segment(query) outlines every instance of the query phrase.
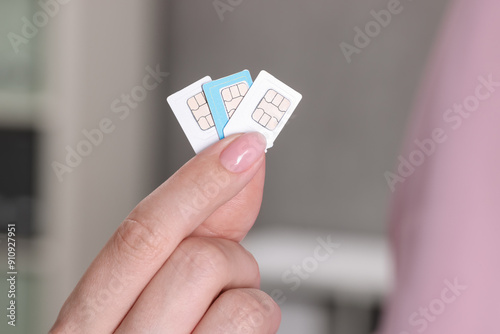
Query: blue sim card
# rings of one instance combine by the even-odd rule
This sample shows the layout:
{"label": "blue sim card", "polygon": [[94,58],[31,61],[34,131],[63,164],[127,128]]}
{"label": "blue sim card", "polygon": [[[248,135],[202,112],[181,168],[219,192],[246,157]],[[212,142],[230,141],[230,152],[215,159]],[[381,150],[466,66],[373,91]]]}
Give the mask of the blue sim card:
{"label": "blue sim card", "polygon": [[203,88],[209,107],[211,111],[217,132],[220,139],[224,139],[224,128],[249,90],[253,82],[249,70],[244,70],[244,71],[204,84]]}

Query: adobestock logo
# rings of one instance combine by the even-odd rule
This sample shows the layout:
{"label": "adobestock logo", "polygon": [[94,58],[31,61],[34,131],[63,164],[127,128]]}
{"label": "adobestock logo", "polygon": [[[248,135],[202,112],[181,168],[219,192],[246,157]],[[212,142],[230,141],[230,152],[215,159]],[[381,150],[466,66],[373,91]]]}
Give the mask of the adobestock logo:
{"label": "adobestock logo", "polygon": [[409,316],[408,321],[409,324],[415,331],[400,331],[399,334],[407,334],[418,333],[422,333],[426,331],[432,323],[436,322],[441,315],[445,313],[448,308],[459,299],[468,288],[468,286],[460,283],[456,277],[453,281],[447,280],[443,282],[445,287],[441,291],[438,298],[431,300],[427,305],[419,307],[419,309],[414,312]]}
{"label": "adobestock logo", "polygon": [[65,323],[63,327],[56,330],[53,329],[49,334],[70,334],[79,333],[81,330],[81,323],[89,323],[93,322],[97,314],[98,314],[111,305],[115,296],[119,295],[126,290],[130,282],[129,278],[122,273],[112,270],[111,272],[112,278],[105,287],[101,288],[96,294],[91,297],[87,297],[77,308],[77,315],[72,322]]}
{"label": "adobestock logo", "polygon": [[214,0],[213,3],[214,8],[221,22],[225,20],[224,16],[226,12],[233,12],[236,7],[240,6],[243,2],[243,0]]}
{"label": "adobestock logo", "polygon": [[204,173],[203,180],[199,180],[197,185],[193,188],[185,198],[181,199],[179,204],[177,207],[182,217],[187,221],[189,220],[192,215],[197,214],[207,207],[211,202],[211,200],[217,197],[224,189],[230,185],[231,177],[227,171],[221,169],[217,171],[205,174]]}
{"label": "adobestock logo", "polygon": [[[180,213],[184,219],[189,220],[192,215],[197,214],[207,207],[211,202],[215,198],[231,184],[231,174],[225,168],[217,168],[203,174],[201,178],[197,181],[196,186],[191,189],[190,190],[188,195],[181,199],[179,205],[177,206]],[[241,151],[245,150],[247,156],[257,156],[261,154],[260,150],[257,143],[248,139],[248,137],[242,136],[237,141],[232,143],[232,145],[238,145]],[[247,158],[252,160],[255,158]]]}
{"label": "adobestock logo", "polygon": [[[311,275],[319,269],[321,264],[323,264],[331,258],[340,248],[341,244],[333,241],[331,235],[327,235],[325,238],[319,237],[316,240],[317,244],[313,251],[311,256],[306,257],[298,264],[294,264],[288,269],[283,272],[281,278],[282,283],[286,285],[293,292],[299,289],[303,282],[313,276]],[[274,289],[269,294],[274,301],[279,305],[283,305],[288,299],[286,292],[281,289]]]}
{"label": "adobestock logo", "polygon": [[318,270],[320,264],[328,260],[333,254],[333,253],[339,249],[341,245],[332,241],[331,236],[329,234],[325,240],[319,237],[317,239],[318,244],[314,250],[312,256],[307,257],[302,260],[301,264],[295,264],[289,269],[282,273],[282,281],[286,284],[290,284],[289,288],[293,291],[296,291],[304,280],[310,278],[312,273]]}
{"label": "adobestock logo", "polygon": [[23,23],[20,34],[10,32],[7,36],[15,53],[19,53],[20,51],[19,47],[22,45],[27,45],[31,39],[35,38],[38,34],[40,29],[45,27],[49,23],[50,19],[55,17],[59,12],[62,5],[68,4],[71,0],[40,0],[38,3],[40,10],[35,13],[30,20],[25,15],[21,19],[22,23]]}
{"label": "adobestock logo", "polygon": [[362,50],[369,46],[372,40],[382,33],[383,28],[387,28],[392,21],[393,17],[401,13],[404,8],[402,5],[400,0],[390,0],[387,5],[387,9],[383,9],[379,11],[373,10],[369,12],[373,19],[365,24],[363,30],[358,26],[354,27],[355,36],[352,44],[343,42],[339,45],[342,52],[348,63],[352,63],[352,56],[355,54],[360,54]]}
{"label": "adobestock logo", "polygon": [[142,79],[141,84],[135,86],[127,93],[121,94],[120,98],[117,98],[111,102],[110,109],[115,118],[115,121],[110,117],[105,117],[101,119],[96,127],[89,130],[84,128],[81,132],[83,139],[79,140],[74,146],[66,145],[65,147],[66,154],[64,160],[52,162],[51,166],[59,182],[63,182],[65,175],[71,173],[83,163],[84,159],[92,154],[94,150],[105,142],[107,136],[114,132],[119,123],[125,120],[131,115],[132,111],[138,107],[140,103],[147,99],[149,94],[160,86],[169,75],[169,72],[162,72],[159,63],[156,67],[146,66],[145,71],[146,73]]}
{"label": "adobestock logo", "polygon": [[474,112],[478,111],[483,103],[491,98],[496,91],[500,88],[500,81],[495,81],[492,73],[487,76],[481,76],[477,77],[477,84],[473,93],[467,96],[459,103],[454,103],[453,107],[446,109],[442,115],[442,120],[447,127],[438,127],[431,130],[429,137],[421,139],[416,139],[413,143],[415,147],[405,156],[399,155],[398,160],[397,173],[386,171],[384,176],[391,192],[394,192],[398,183],[403,183],[414,174],[418,167],[422,166],[426,161],[438,151],[440,145],[447,142],[453,132],[459,130],[463,125],[467,119],[470,119]]}

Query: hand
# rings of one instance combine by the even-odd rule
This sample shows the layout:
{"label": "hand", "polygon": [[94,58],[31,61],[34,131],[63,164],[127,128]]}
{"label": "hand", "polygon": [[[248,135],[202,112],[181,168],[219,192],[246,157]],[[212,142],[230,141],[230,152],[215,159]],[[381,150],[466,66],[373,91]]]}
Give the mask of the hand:
{"label": "hand", "polygon": [[157,189],[137,205],[120,226],[90,266],[63,306],[50,333],[211,333],[276,333],[281,317],[278,307],[271,298],[259,290],[260,278],[258,267],[253,257],[239,243],[254,223],[261,205],[265,173],[265,140],[263,136],[254,133],[233,136],[218,142],[195,157]]}

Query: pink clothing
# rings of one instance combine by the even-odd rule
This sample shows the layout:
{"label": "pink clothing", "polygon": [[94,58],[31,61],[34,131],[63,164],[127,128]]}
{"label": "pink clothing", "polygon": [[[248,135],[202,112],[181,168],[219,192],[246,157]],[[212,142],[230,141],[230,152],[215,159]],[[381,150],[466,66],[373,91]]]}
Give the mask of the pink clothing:
{"label": "pink clothing", "polygon": [[485,334],[500,333],[500,0],[456,0],[451,8],[436,44],[410,124],[402,155],[406,162],[401,169],[404,175],[394,185],[395,189],[391,220],[391,229],[396,260],[396,290],[388,303],[380,334]]}

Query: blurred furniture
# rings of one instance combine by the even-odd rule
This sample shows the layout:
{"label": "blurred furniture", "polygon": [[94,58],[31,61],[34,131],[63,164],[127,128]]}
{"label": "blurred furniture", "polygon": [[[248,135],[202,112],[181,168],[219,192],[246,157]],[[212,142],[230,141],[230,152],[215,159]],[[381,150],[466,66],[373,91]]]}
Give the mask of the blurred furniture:
{"label": "blurred furniture", "polygon": [[[283,321],[280,333],[322,333],[367,334],[377,319],[376,313],[390,289],[392,280],[392,262],[389,248],[384,237],[337,232],[325,229],[291,229],[262,228],[249,234],[242,243],[256,258],[260,266],[263,288],[277,300],[283,310]],[[322,329],[305,331],[312,319]]]}

